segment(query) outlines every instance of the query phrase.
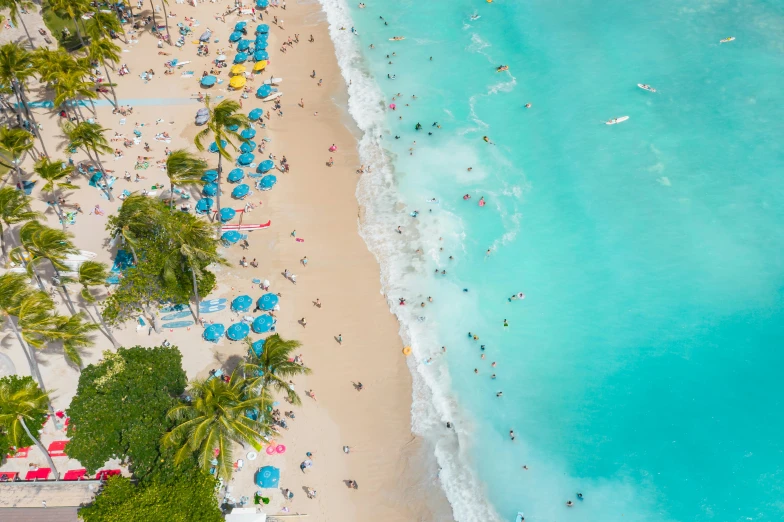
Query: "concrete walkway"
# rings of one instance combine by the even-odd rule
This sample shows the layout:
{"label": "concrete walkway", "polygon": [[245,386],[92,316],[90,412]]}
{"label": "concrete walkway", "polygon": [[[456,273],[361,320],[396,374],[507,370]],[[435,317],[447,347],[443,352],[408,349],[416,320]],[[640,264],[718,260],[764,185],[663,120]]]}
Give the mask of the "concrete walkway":
{"label": "concrete walkway", "polygon": [[[5,513],[4,508],[42,508],[45,500],[48,509],[59,507],[77,507],[91,502],[95,494],[101,487],[101,481],[92,480],[90,481],[76,481],[18,482],[0,483],[0,513]],[[28,520],[25,518],[19,518],[15,520]]]}

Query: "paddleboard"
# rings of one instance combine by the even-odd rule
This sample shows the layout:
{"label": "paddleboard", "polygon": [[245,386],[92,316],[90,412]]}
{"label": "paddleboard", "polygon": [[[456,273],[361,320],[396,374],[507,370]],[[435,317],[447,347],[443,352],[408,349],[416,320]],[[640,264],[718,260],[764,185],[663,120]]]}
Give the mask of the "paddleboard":
{"label": "paddleboard", "polygon": [[186,306],[181,304],[179,305],[171,305],[161,308],[160,311],[161,313],[178,312],[183,310],[187,307]]}
{"label": "paddleboard", "polygon": [[225,298],[215,299],[200,302],[199,313],[212,313],[220,311],[226,309],[226,303],[227,301]]}
{"label": "paddleboard", "polygon": [[194,321],[175,321],[177,322],[166,323],[162,324],[162,328],[170,329],[187,327],[195,325]]}
{"label": "paddleboard", "polygon": [[167,315],[160,318],[162,321],[178,319],[186,317],[191,315],[191,311],[189,310],[185,310],[178,312]]}
{"label": "paddleboard", "polygon": [[262,99],[263,102],[271,101],[276,99],[283,95],[283,92],[276,92]]}
{"label": "paddleboard", "polygon": [[615,118],[608,121],[604,123],[607,125],[613,125],[619,123],[626,122],[629,118],[629,116],[623,116],[621,117]]}
{"label": "paddleboard", "polygon": [[281,78],[270,78],[272,79],[265,80],[263,83],[266,85],[272,85],[281,83],[284,80]]}
{"label": "paddleboard", "polygon": [[721,42],[719,43],[727,43],[735,40],[735,37],[728,37],[719,41]]}
{"label": "paddleboard", "polygon": [[401,41],[405,39],[405,37],[401,36],[396,36],[388,39],[390,40],[388,41]]}
{"label": "paddleboard", "polygon": [[637,84],[638,87],[644,90],[655,93],[657,92],[655,88],[651,87],[650,85],[644,84]]}

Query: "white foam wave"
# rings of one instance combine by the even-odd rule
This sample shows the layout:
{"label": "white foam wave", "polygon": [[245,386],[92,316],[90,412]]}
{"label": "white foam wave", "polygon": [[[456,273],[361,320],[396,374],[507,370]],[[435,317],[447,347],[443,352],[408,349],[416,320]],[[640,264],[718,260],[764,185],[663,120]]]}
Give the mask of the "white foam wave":
{"label": "white foam wave", "polygon": [[[358,148],[363,163],[372,166],[372,172],[361,177],[357,189],[357,198],[365,211],[359,232],[380,263],[382,289],[391,301],[396,295],[410,295],[410,289],[424,268],[411,263],[411,249],[407,242],[416,229],[403,235],[394,233],[395,225],[401,218],[403,205],[399,205],[391,164],[382,144],[382,136],[388,134],[385,125],[384,96],[364,66],[359,47],[351,34],[338,28],[353,25],[345,0],[320,0],[328,21],[330,34],[335,46],[339,67],[348,87],[349,96],[348,111],[362,133]],[[440,469],[439,478],[456,520],[460,522],[493,522],[501,519],[481,494],[483,487],[472,470],[467,450],[471,445],[471,424],[450,392],[451,388],[447,367],[437,357],[442,351],[426,323],[415,321],[411,307],[392,306],[400,321],[402,341],[411,345],[414,355],[409,361],[413,377],[412,431],[431,442]],[[460,430],[445,430],[444,423],[448,420],[453,421]],[[425,364],[432,357],[432,362]]]}

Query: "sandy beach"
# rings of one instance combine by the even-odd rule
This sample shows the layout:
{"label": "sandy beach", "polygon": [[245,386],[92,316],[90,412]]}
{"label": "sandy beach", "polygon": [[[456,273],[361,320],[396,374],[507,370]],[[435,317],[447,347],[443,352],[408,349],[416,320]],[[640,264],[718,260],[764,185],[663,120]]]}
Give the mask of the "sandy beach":
{"label": "sandy beach", "polygon": [[[398,521],[435,520],[434,511],[444,512],[445,506],[432,471],[422,470],[422,443],[410,433],[411,380],[396,322],[380,292],[379,267],[358,234],[359,209],[355,196],[359,165],[355,138],[344,110],[346,87],[339,73],[320,4],[313,2],[268,8],[263,20],[270,25],[270,66],[247,85],[254,91],[270,75],[283,78],[282,116],[272,113],[258,133],[271,139],[264,154],[285,155],[292,168],[289,173],[277,172],[278,184],[269,192],[256,191],[242,203],[230,199],[231,186],[224,179],[222,205],[240,208],[249,200],[257,207],[242,218],[244,223],[272,222],[271,228],[250,232],[247,251],[236,245],[222,250],[232,266],[216,268],[218,287],[209,297],[231,299],[246,292],[255,299],[263,293],[251,279],[269,279],[272,291],[282,295],[277,330],[283,337],[302,341],[301,355],[314,374],[295,381],[304,402],[279,442],[287,446],[285,455],[261,456],[234,474],[229,492],[233,497],[254,496],[253,473],[267,463],[281,468],[281,486],[294,492],[294,499],[285,503],[279,491],[266,490],[272,501],[265,513],[307,513],[314,521]],[[152,33],[128,34],[129,44],[116,40],[131,74],[121,77],[112,71],[120,106],[133,106],[132,115],[113,114],[110,103],[98,105],[96,121],[108,130],[106,139],[140,130],[152,152],[145,152],[141,144],[125,149],[120,138],[110,143],[124,152],[123,158],[103,157],[104,164],[118,178],[113,188],[116,201],[110,202],[82,176],[76,182],[82,187],[67,197],[67,202],[84,210],[68,228],[79,248],[97,253],[97,259],[111,265],[114,249],[105,230],[106,218],[122,204],[117,198],[123,190],[138,191],[169,180],[154,162],[165,159],[165,149],[194,149],[194,114],[203,105],[195,99],[202,70],[207,72],[219,48],[233,57],[227,38],[235,21],[246,20],[254,27],[251,16],[227,15],[224,22],[216,18],[226,7],[206,2],[197,6],[173,3],[169,8],[172,37],[176,39],[176,24],[188,17],[193,31],[182,48],[166,45],[160,50]],[[204,378],[214,368],[233,369],[244,355],[245,344],[224,339],[215,345],[202,340],[200,327],[165,330],[159,334],[130,324],[114,333],[123,346],[156,346],[166,339],[180,348],[188,378]],[[55,409],[66,409],[77,388],[78,370],[66,363],[60,350],[50,349],[38,353],[44,380],[50,384]],[[51,157],[66,157],[55,111],[37,109]],[[24,376],[29,368],[12,334],[6,330],[1,350]],[[224,81],[208,91],[214,102],[223,97],[240,100],[241,91],[227,91],[228,68],[217,77]],[[84,351],[85,365],[99,360],[112,343],[97,333],[95,346]],[[39,187],[32,192],[36,209],[46,213],[50,227],[60,226]],[[195,39],[209,27],[214,33],[209,57],[197,57]],[[50,422],[42,434],[44,444],[63,438],[65,433]],[[204,318],[229,325],[239,317],[227,309]],[[165,76],[163,63],[174,58],[190,63]],[[252,93],[242,101],[244,113],[263,104]],[[81,466],[63,456],[54,460],[61,472]],[[149,169],[134,170],[134,162],[139,155],[151,157]],[[310,451],[315,465],[304,474],[298,467]],[[28,462],[8,461],[2,471],[24,468]],[[145,176],[139,182],[123,180],[124,171]],[[152,68],[156,74],[150,82],[142,80],[139,73]],[[172,136],[170,142],[158,142],[152,138],[162,131]],[[241,257],[258,261],[258,267],[241,267]],[[33,84],[30,99],[40,100],[44,94]],[[218,158],[206,152],[202,154],[214,169]],[[296,274],[296,285],[283,276],[284,269]],[[316,499],[307,499],[305,486],[318,491]],[[346,486],[349,479],[359,483],[357,491]],[[23,166],[29,173],[33,161],[28,157]],[[42,461],[33,447],[29,459]],[[305,390],[312,390],[317,400],[306,397]],[[272,19],[285,19],[284,29]],[[86,159],[80,151],[73,161]],[[181,77],[187,71],[194,71],[193,77]],[[352,384],[362,382],[361,392]]]}

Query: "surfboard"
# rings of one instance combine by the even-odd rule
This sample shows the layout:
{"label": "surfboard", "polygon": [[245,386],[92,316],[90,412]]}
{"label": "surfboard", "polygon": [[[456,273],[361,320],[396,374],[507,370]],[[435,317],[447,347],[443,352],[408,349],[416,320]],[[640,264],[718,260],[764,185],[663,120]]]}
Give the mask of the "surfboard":
{"label": "surfboard", "polygon": [[177,312],[161,317],[162,321],[178,319],[186,317],[191,315],[191,311],[189,310],[185,310]]}
{"label": "surfboard", "polygon": [[616,118],[607,121],[607,122],[604,123],[607,125],[612,125],[624,122],[628,120],[630,116],[624,116]]}
{"label": "surfboard", "polygon": [[243,225],[235,224],[229,224],[223,225],[222,230],[251,230],[268,228],[271,224],[271,220],[266,223],[260,224],[241,224]]}
{"label": "surfboard", "polygon": [[194,321],[190,320],[192,321],[179,321],[167,323],[162,324],[162,328],[166,328],[170,329],[187,327],[191,326],[195,324]]}
{"label": "surfboard", "polygon": [[171,305],[161,308],[160,311],[161,313],[178,312],[184,310],[186,307],[186,305],[180,305]]}
{"label": "surfboard", "polygon": [[212,313],[224,310],[226,308],[226,304],[227,300],[224,298],[220,298],[218,299],[213,299],[201,302],[199,309],[200,313]]}
{"label": "surfboard", "polygon": [[637,84],[638,87],[644,90],[655,93],[657,92],[655,88],[651,87],[650,85],[644,84]]}
{"label": "surfboard", "polygon": [[401,41],[405,39],[405,37],[401,36],[396,36],[388,39],[390,40],[388,41]]}
{"label": "surfboard", "polygon": [[262,99],[263,102],[272,101],[278,98],[283,95],[283,92],[276,92]]}
{"label": "surfboard", "polygon": [[719,43],[727,43],[735,40],[735,37],[728,37],[719,41],[721,42]]}
{"label": "surfboard", "polygon": [[284,80],[281,78],[270,78],[272,79],[265,80],[263,83],[266,85],[272,85],[281,83]]}

